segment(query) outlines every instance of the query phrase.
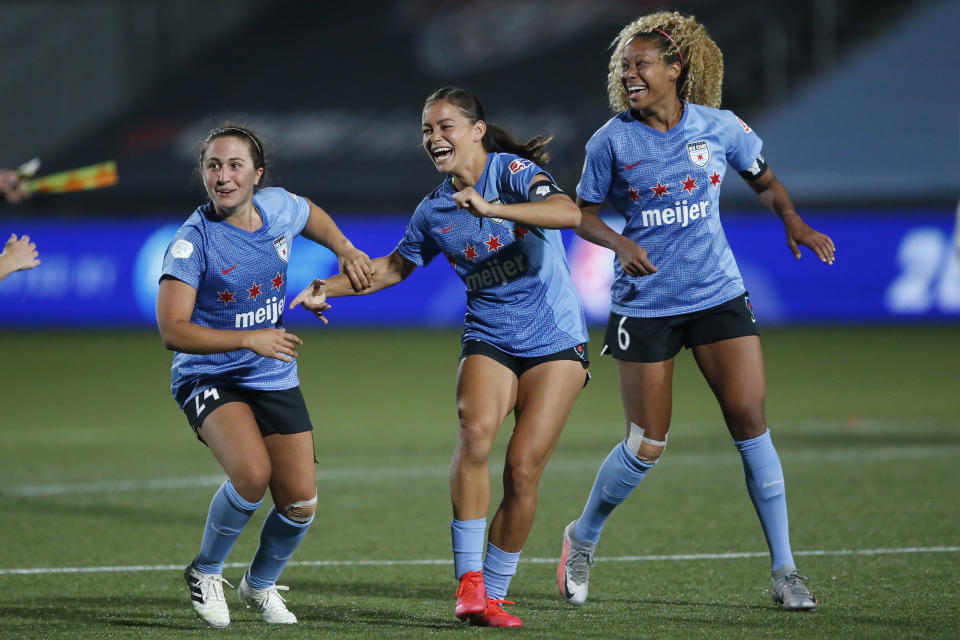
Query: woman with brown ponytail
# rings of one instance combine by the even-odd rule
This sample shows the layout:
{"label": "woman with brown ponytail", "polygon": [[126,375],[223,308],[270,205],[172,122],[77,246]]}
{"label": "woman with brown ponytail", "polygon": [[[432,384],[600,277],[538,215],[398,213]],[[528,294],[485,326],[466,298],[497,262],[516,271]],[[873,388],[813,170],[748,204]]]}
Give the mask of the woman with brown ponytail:
{"label": "woman with brown ponytail", "polygon": [[[442,254],[466,286],[467,305],[457,381],[458,438],[451,465],[452,537],[457,588],[454,615],[477,626],[520,627],[523,621],[502,609],[510,582],[516,571],[521,551],[534,522],[539,478],[556,445],[575,398],[588,381],[585,318],[569,272],[558,228],[575,228],[580,222],[579,209],[542,167],[549,158],[544,148],[551,138],[539,136],[522,143],[500,127],[487,122],[480,101],[463,89],[448,86],[432,93],[425,102],[421,121],[423,149],[445,180],[419,204],[400,243],[390,255],[373,260],[376,276],[370,288],[357,288],[343,275],[316,281],[293,300],[322,317],[328,297],[368,294],[398,283]],[[517,418],[506,453],[503,475],[503,498],[487,530],[487,512],[491,495],[488,456],[496,434],[510,412]]]}
{"label": "woman with brown ponytail", "polygon": [[[672,409],[672,380],[675,355],[684,347],[692,349],[698,365],[719,402],[728,429],[742,458],[748,492],[761,522],[771,555],[772,599],[788,610],[815,609],[819,604],[796,571],[789,540],[783,472],[764,417],[765,387],[764,365],[754,312],[719,220],[718,196],[729,163],[785,225],[787,244],[796,258],[802,257],[798,245],[808,246],[823,263],[833,264],[835,248],[831,239],[809,227],[798,215],[787,192],[761,155],[762,139],[732,112],[719,110],[724,59],[718,47],[695,19],[675,12],[657,12],[629,23],[614,40],[608,75],[608,95],[615,115],[589,140],[576,200],[583,216],[577,234],[615,252],[612,308],[603,349],[617,360],[627,435],[604,460],[581,516],[565,529],[557,580],[567,602],[580,607],[587,599],[589,574],[596,545],[607,517],[635,488],[665,450]],[[627,220],[622,234],[614,231],[597,216],[604,200]]]}

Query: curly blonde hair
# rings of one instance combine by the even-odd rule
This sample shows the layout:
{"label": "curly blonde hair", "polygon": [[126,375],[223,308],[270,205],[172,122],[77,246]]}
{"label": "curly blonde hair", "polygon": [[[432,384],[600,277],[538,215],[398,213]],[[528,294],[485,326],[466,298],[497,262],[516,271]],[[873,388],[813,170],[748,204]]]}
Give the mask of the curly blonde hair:
{"label": "curly blonde hair", "polygon": [[683,67],[677,81],[678,97],[690,102],[716,108],[720,106],[723,74],[723,54],[704,28],[693,16],[685,16],[677,12],[662,11],[643,16],[625,26],[611,44],[613,51],[610,59],[608,78],[608,95],[611,108],[618,113],[630,109],[629,97],[622,81],[621,60],[628,41],[637,36],[658,43],[662,49],[664,62],[669,63],[680,61]]}

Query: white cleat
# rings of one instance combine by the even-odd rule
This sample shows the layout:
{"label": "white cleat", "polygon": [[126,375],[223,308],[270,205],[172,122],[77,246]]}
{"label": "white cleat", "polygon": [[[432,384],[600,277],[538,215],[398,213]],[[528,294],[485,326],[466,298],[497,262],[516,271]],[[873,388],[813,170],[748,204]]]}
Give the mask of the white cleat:
{"label": "white cleat", "polygon": [[226,582],[231,586],[220,574],[209,574],[198,571],[192,562],[185,569],[184,574],[193,607],[199,617],[212,628],[225,628],[229,626],[230,622],[229,610],[224,595],[222,583]]}
{"label": "white cleat", "polygon": [[569,604],[576,606],[582,606],[587,600],[590,569],[594,562],[595,543],[579,541],[575,536],[574,531],[575,520],[564,529],[562,552],[557,573],[558,585],[561,593]]}
{"label": "white cleat", "polygon": [[279,590],[289,590],[289,587],[276,585],[262,589],[253,588],[248,584],[245,573],[238,588],[238,595],[242,604],[259,612],[263,621],[269,624],[296,624],[298,621],[295,615],[286,608],[284,598],[279,594]]}
{"label": "white cleat", "polygon": [[771,596],[774,602],[781,605],[785,610],[795,611],[816,610],[819,604],[816,596],[812,594],[803,581],[805,577],[798,574],[795,567],[791,565],[787,565],[773,571],[771,575]]}

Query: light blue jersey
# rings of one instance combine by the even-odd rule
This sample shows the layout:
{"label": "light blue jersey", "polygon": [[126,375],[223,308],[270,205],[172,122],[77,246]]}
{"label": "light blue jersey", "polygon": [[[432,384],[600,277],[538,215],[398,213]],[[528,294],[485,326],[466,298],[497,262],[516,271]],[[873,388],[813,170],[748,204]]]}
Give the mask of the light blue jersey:
{"label": "light blue jersey", "polygon": [[668,132],[660,132],[636,120],[629,110],[612,118],[592,136],[586,147],[586,160],[576,194],[587,203],[607,203],[627,220],[622,234],[644,248],[658,272],[643,277],[626,275],[616,257],[611,309],[618,314],[634,317],[660,317],[688,313],[713,307],[744,293],[743,282],[720,222],[718,200],[728,162],[737,172],[747,170],[757,159],[763,143],[750,127],[731,112],[685,102],[682,120]]}
{"label": "light blue jersey", "polygon": [[[199,207],[179,229],[165,254],[162,275],[176,278],[197,289],[196,299],[191,322],[204,327],[227,330],[250,330],[282,326],[287,280],[287,267],[293,238],[301,232],[309,216],[309,202],[276,186],[254,192],[253,201],[263,218],[263,224],[257,231],[250,232],[216,219],[211,203]],[[295,360],[290,363],[260,356],[249,350],[242,349],[225,353],[203,354],[176,353],[173,360],[171,390],[181,408],[202,390],[219,385],[243,387],[258,390],[284,390],[299,385]]]}
{"label": "light blue jersey", "polygon": [[[455,192],[449,178],[421,202],[417,208],[398,247],[400,254],[417,265],[424,266],[439,254],[444,254],[467,288],[464,340],[480,339],[513,356],[534,357],[555,353],[588,341],[584,313],[570,275],[559,230],[524,226],[507,220],[474,217],[465,210],[457,209],[452,197]],[[528,189],[534,177],[547,173],[531,161],[509,153],[489,153],[486,166],[475,188],[489,203],[510,204],[528,202]]]}

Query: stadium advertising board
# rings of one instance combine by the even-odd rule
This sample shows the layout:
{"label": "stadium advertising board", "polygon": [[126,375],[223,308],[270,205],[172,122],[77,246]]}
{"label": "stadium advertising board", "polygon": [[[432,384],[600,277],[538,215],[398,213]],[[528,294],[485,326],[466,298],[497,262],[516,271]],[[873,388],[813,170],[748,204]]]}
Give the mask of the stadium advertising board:
{"label": "stadium advertising board", "polygon": [[[782,225],[773,217],[724,215],[724,226],[761,324],[950,321],[960,320],[960,268],[953,237],[953,212],[903,212],[898,214],[867,212],[823,212],[806,216],[811,225],[831,235],[838,248],[835,266],[824,266],[805,250],[803,259],[797,262],[786,247]],[[29,234],[37,243],[43,265],[32,270],[12,274],[0,284],[0,326],[26,328],[155,327],[155,297],[163,252],[180,223],[167,221],[77,220],[42,221],[10,218],[6,230]],[[331,300],[330,327],[443,327],[460,325],[464,311],[464,286],[442,258],[415,272],[406,282],[370,297]],[[602,324],[608,315],[612,262],[611,253],[564,232],[570,267],[591,323]],[[344,216],[337,221],[346,234],[373,257],[390,252],[402,236],[407,219],[400,216]],[[290,249],[288,301],[314,277],[336,273],[336,261],[329,251],[298,237]],[[286,326],[316,326],[316,320],[304,310],[286,311]]]}

